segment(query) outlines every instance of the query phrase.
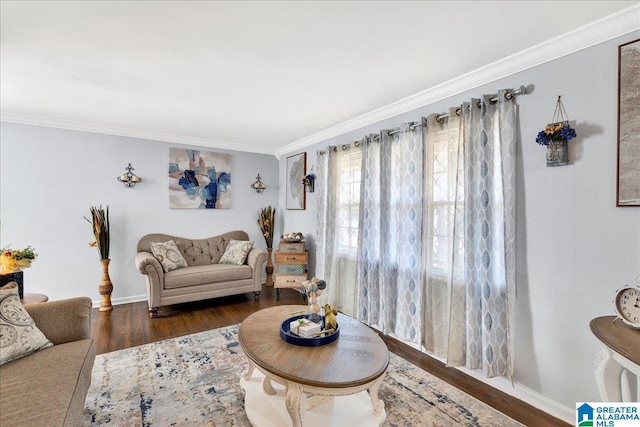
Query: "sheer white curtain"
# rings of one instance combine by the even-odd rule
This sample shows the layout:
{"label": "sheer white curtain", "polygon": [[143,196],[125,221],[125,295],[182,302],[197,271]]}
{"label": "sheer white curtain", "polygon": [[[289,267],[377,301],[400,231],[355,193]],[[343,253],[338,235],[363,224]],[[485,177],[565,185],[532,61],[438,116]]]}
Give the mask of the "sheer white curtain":
{"label": "sheer white curtain", "polygon": [[461,107],[462,117],[458,119],[452,110],[448,119],[440,122],[432,115],[427,120],[427,129],[425,133],[427,174],[425,194],[427,225],[423,240],[427,246],[424,309],[424,345],[428,352],[445,359],[449,365],[464,365],[470,369],[482,369],[486,376],[512,376],[514,355],[513,343],[515,284],[515,109],[513,101],[505,99],[505,91],[499,91],[496,102],[491,101],[492,96],[486,94],[481,100],[473,99]]}
{"label": "sheer white curtain", "polygon": [[[464,253],[464,235],[462,203],[464,196],[463,132],[461,119],[456,113],[456,108],[451,108],[447,118],[438,119],[435,113],[425,119],[425,187],[424,192],[425,214],[425,226],[423,236],[425,251],[425,274],[423,344],[428,353],[445,360],[449,365],[458,366],[465,364],[464,337],[465,339],[466,319],[459,313],[465,313],[465,293],[463,261],[461,257]],[[454,259],[454,251],[457,255]]]}
{"label": "sheer white curtain", "polygon": [[356,265],[358,245],[361,170],[362,166],[362,142],[357,142],[329,148],[318,155],[318,178],[316,182],[317,204],[317,259],[316,276],[324,278],[329,283],[323,294],[323,300],[329,302],[336,308],[355,317],[356,309]]}

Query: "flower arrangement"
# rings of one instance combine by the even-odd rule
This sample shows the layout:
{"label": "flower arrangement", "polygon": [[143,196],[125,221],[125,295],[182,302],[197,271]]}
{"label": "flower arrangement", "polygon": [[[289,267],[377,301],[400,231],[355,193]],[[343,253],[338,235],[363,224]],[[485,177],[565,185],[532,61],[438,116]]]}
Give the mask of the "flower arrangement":
{"label": "flower arrangement", "polygon": [[307,188],[310,193],[314,192],[315,188],[315,181],[316,177],[315,176],[312,172],[302,177],[302,184]]}
{"label": "flower arrangement", "polygon": [[267,248],[271,249],[273,244],[273,239],[275,223],[275,215],[276,209],[270,206],[267,206],[260,211],[259,214],[258,222],[267,246]]}
{"label": "flower arrangement", "polygon": [[109,207],[104,208],[92,206],[90,207],[91,219],[84,217],[85,220],[92,224],[92,227],[95,240],[88,245],[92,247],[97,247],[100,255],[100,259],[109,259],[110,239]]}
{"label": "flower arrangement", "polygon": [[314,182],[315,179],[315,175],[311,173],[303,177],[302,178],[302,184],[306,186],[312,186]]}
{"label": "flower arrangement", "polygon": [[15,272],[25,268],[29,268],[33,262],[38,256],[33,247],[29,246],[23,249],[13,250],[8,246],[0,250],[0,274],[6,274]]}
{"label": "flower arrangement", "polygon": [[538,133],[536,140],[538,144],[547,146],[551,142],[557,142],[572,139],[576,137],[576,133],[574,129],[570,127],[568,121],[561,121],[563,122],[553,123],[545,126],[544,130]]}
{"label": "flower arrangement", "polygon": [[323,291],[326,289],[327,285],[326,281],[318,278],[319,277],[313,277],[312,279],[301,282],[307,294],[309,310],[311,314],[315,315],[319,314],[321,308],[318,299],[318,297],[322,295]]}

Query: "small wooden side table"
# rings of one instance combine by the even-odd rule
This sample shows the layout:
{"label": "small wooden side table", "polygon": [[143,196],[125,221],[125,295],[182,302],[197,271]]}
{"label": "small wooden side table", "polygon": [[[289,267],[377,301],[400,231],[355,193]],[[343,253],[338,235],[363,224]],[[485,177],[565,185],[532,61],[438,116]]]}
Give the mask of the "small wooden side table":
{"label": "small wooden side table", "polygon": [[21,298],[21,301],[23,305],[28,304],[40,303],[49,301],[48,300],[48,296],[43,294],[33,293],[25,293],[23,298]]}
{"label": "small wooden side table", "polygon": [[593,319],[590,323],[591,332],[604,344],[604,348],[596,356],[594,366],[596,380],[601,398],[606,402],[622,402],[621,375],[625,368],[640,378],[640,330],[634,330],[613,316],[605,316]]}
{"label": "small wooden side table", "polygon": [[276,300],[279,300],[281,288],[303,288],[302,282],[308,279],[308,274],[305,267],[308,262],[308,252],[305,248],[305,242],[279,242],[279,248],[275,253],[275,262],[277,266],[277,271],[275,274],[274,286],[276,289]]}

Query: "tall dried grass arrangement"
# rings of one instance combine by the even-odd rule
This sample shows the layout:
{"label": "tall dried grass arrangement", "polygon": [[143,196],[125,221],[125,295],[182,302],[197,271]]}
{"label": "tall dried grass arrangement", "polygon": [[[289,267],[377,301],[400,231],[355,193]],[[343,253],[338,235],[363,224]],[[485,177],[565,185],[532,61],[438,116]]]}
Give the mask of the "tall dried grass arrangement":
{"label": "tall dried grass arrangement", "polygon": [[272,248],[273,243],[273,239],[275,224],[275,215],[276,209],[270,206],[269,206],[262,209],[259,213],[258,223],[260,227],[266,243],[267,248]]}
{"label": "tall dried grass arrangement", "polygon": [[83,218],[92,224],[93,232],[95,237],[95,241],[90,243],[90,246],[97,246],[100,255],[100,259],[109,259],[110,239],[109,209],[108,206],[103,209],[101,205],[97,207],[93,206],[90,207],[91,219],[85,217]]}

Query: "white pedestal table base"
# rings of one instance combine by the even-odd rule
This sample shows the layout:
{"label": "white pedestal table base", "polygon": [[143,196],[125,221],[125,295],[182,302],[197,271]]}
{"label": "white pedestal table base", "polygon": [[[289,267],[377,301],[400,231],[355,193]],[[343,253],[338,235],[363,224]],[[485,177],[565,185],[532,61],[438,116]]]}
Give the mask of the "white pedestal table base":
{"label": "white pedestal table base", "polygon": [[[367,390],[354,394],[334,397],[314,408],[306,411],[304,418],[304,427],[336,427],[381,426],[386,418],[386,413],[384,408],[377,412],[373,410],[372,401]],[[274,381],[270,383],[276,393],[271,395],[265,393],[263,386],[264,376],[259,370],[251,371],[250,379],[241,378],[240,384],[245,392],[245,411],[253,427],[279,427],[292,426],[292,420],[286,408],[286,391],[285,387]]]}

